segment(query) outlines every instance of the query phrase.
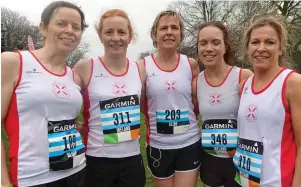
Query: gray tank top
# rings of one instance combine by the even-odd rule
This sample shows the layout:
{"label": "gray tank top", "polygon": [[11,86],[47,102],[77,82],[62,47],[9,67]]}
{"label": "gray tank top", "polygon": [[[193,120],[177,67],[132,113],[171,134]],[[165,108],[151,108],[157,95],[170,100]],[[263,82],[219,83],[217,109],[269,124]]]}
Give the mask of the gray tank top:
{"label": "gray tank top", "polygon": [[187,56],[178,54],[178,66],[172,71],[161,70],[155,61],[152,55],[145,58],[145,62],[147,78],[146,87],[146,92],[147,100],[146,98],[147,108],[146,114],[147,132],[147,144],[158,149],[179,149],[190,145],[200,140],[201,135],[197,120],[193,111],[193,106],[191,98],[191,92],[192,70]]}
{"label": "gray tank top", "polygon": [[240,76],[241,69],[235,66],[233,66],[224,80],[221,85],[213,86],[207,81],[206,74],[204,71],[199,74],[197,81],[197,95],[199,106],[199,110],[202,117],[203,122],[202,129],[202,145],[205,151],[210,154],[214,156],[227,158],[234,156],[237,145],[237,116],[239,105],[239,92],[238,88]]}

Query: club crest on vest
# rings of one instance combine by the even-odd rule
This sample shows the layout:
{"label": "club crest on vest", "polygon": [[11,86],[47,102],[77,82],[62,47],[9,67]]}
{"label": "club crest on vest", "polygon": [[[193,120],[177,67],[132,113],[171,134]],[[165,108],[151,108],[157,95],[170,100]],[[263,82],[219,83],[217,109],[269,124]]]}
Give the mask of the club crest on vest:
{"label": "club crest on vest", "polygon": [[217,106],[221,104],[222,104],[223,100],[223,97],[221,93],[212,93],[209,98],[209,103],[213,106]]}
{"label": "club crest on vest", "polygon": [[248,122],[252,122],[258,119],[257,118],[258,109],[256,105],[252,104],[253,105],[249,105],[246,109],[245,112],[245,116]]}
{"label": "club crest on vest", "polygon": [[52,85],[52,91],[56,97],[61,98],[59,99],[64,99],[69,97],[70,96],[67,85],[63,83],[58,82],[54,82]]}
{"label": "club crest on vest", "polygon": [[129,92],[128,91],[126,84],[122,83],[116,83],[112,85],[112,91],[114,95],[121,96],[125,95]]}
{"label": "club crest on vest", "polygon": [[167,80],[166,82],[165,80],[164,86],[164,90],[169,93],[176,91],[178,86],[175,80]]}

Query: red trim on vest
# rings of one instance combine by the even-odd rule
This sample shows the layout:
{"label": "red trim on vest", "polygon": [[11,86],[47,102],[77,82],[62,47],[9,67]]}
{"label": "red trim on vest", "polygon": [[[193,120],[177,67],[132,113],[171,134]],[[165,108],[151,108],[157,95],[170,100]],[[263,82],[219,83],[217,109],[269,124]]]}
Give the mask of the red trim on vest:
{"label": "red trim on vest", "polygon": [[[146,144],[148,144],[149,146],[150,140],[149,142],[150,132],[150,122],[148,113],[149,111],[148,104],[148,100],[146,94],[146,79],[145,81],[145,94],[144,99],[145,97],[145,103],[143,104],[145,104],[144,108],[145,106],[145,110],[146,126]],[[146,72],[146,62],[145,58],[143,58],[143,62],[145,69]]]}
{"label": "red trim on vest", "polygon": [[243,94],[244,87],[248,79],[245,79],[243,83],[239,94],[241,98],[242,92]]}
{"label": "red trim on vest", "polygon": [[283,83],[281,97],[282,95],[282,102],[285,109],[285,119],[283,129],[282,137],[280,158],[281,176],[281,186],[291,186],[293,181],[294,172],[296,155],[296,145],[294,135],[290,110],[285,96],[286,84],[288,77],[295,71],[293,71],[288,74]]}
{"label": "red trim on vest", "polygon": [[239,84],[241,82],[242,70],[242,68],[240,68],[239,75]]}
{"label": "red trim on vest", "polygon": [[117,75],[119,74],[115,74],[108,69],[101,58],[99,57],[98,57],[101,63],[108,73],[112,75],[112,76],[119,77],[123,76],[127,74],[129,69],[129,61],[130,60],[126,59],[127,64],[126,71],[124,73]]}
{"label": "red trim on vest", "polygon": [[20,66],[18,79],[15,86],[14,87],[14,93],[15,91],[19,85],[22,77],[23,67],[23,58],[20,52],[18,51],[17,53],[19,54]]}
{"label": "red trim on vest", "polygon": [[256,95],[261,93],[268,89],[270,86],[274,81],[285,69],[281,69],[283,70],[280,70],[277,74],[270,82],[267,86],[260,90],[256,92],[254,89],[254,79],[255,75],[253,76],[251,84],[251,89],[253,94]]}
{"label": "red trim on vest", "polygon": [[16,90],[18,87],[21,81],[23,69],[23,58],[20,52],[21,51],[17,51],[20,57],[20,67],[19,72],[18,79],[15,86],[14,87],[12,98],[8,109],[7,114],[4,120],[4,127],[6,131],[9,143],[9,150],[10,170],[10,175],[12,183],[14,186],[18,186],[18,163],[19,143],[19,133],[20,135],[19,128],[19,118],[17,106],[17,101]]}
{"label": "red trim on vest", "polygon": [[150,142],[149,138],[150,139],[151,132],[150,134],[150,119],[148,114],[149,110],[148,105],[148,100],[146,96],[145,98],[145,106],[146,104],[145,108],[145,112],[146,124],[146,142],[149,146]]}
{"label": "red trim on vest", "polygon": [[92,78],[92,76],[94,68],[94,62],[92,58],[91,59],[91,70],[89,80],[85,88],[84,88],[82,93],[83,97],[83,102],[84,106],[83,113],[84,122],[85,122],[83,125],[84,130],[83,137],[84,135],[84,140],[85,150],[87,149],[88,139],[89,128],[90,112],[90,103],[88,87]]}
{"label": "red trim on vest", "polygon": [[165,70],[160,67],[159,66],[155,60],[154,55],[153,53],[151,56],[155,64],[161,71],[168,72],[172,72],[176,70],[179,65],[180,61],[180,53],[178,53],[178,60],[177,64],[175,68],[171,70]]}
{"label": "red trim on vest", "polygon": [[191,62],[188,56],[187,55],[187,59],[189,63],[191,71],[192,77],[193,78],[194,77],[193,74],[193,70]]}
{"label": "red trim on vest", "polygon": [[19,133],[20,135],[19,128],[19,118],[17,106],[17,99],[16,92],[14,91],[7,115],[5,119],[4,125],[8,138],[10,144],[9,146],[9,150],[10,170],[10,174],[12,183],[14,186],[18,186],[18,163],[19,143],[20,145],[19,138]]}
{"label": "red trim on vest", "polygon": [[45,67],[40,61],[33,53],[32,51],[29,51],[39,64],[48,72],[53,75],[61,77],[66,75],[67,71],[67,65],[65,65],[65,69],[63,74],[57,74],[52,72]]}
{"label": "red trim on vest", "polygon": [[84,140],[85,150],[87,149],[88,139],[89,128],[90,112],[90,102],[88,88],[86,88],[83,92],[83,101],[84,105],[83,114],[84,121],[85,123],[83,125],[84,130],[83,137],[84,135]]}
{"label": "red trim on vest", "polygon": [[[193,110],[195,114],[197,121],[198,119],[198,115],[200,112],[199,113],[199,109],[198,105],[197,105],[196,109],[194,105],[194,110]],[[198,95],[198,83],[199,73],[196,77],[196,98]]]}
{"label": "red trim on vest", "polygon": [[286,99],[285,94],[287,80],[290,75],[296,71],[291,71],[286,77],[283,83],[282,90],[282,102],[284,107],[287,112],[290,112],[289,106]]}
{"label": "red trim on vest", "polygon": [[222,86],[224,82],[225,82],[233,68],[235,67],[233,65],[230,70],[228,72],[222,83],[218,85],[214,85],[210,84],[208,80],[206,75],[206,71],[204,71],[204,76],[206,81],[209,86],[213,87],[217,87]]}

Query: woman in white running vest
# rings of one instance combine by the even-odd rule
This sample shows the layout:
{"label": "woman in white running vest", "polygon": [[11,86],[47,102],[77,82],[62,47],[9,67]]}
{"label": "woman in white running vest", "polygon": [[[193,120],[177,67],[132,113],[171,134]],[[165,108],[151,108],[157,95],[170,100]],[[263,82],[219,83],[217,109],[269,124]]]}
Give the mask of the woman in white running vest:
{"label": "woman in white running vest", "polygon": [[151,35],[154,45],[159,51],[139,61],[145,66],[147,75],[146,88],[145,111],[147,127],[147,150],[148,166],[153,176],[156,187],[191,187],[195,186],[200,164],[200,132],[196,118],[193,110],[194,108],[191,99],[191,84],[193,77],[199,73],[199,67],[195,60],[188,57],[177,52],[177,48],[183,39],[183,24],[179,16],[175,11],[164,11],[159,14],[155,20],[151,30]]}
{"label": "woman in white running vest", "polygon": [[238,87],[240,82],[252,75],[251,70],[243,69],[230,65],[232,60],[229,36],[226,26],[218,21],[211,21],[200,25],[199,29],[197,46],[200,60],[206,69],[197,76],[193,82],[193,100],[196,106],[198,105],[199,111],[202,117],[203,124],[202,127],[202,146],[204,150],[203,155],[202,164],[200,170],[200,178],[205,186],[214,187],[224,186],[225,187],[232,187],[239,186],[234,179],[236,171],[232,161],[232,158],[235,152],[237,144],[237,114],[240,100]]}
{"label": "woman in white running vest", "polygon": [[30,186],[41,187],[84,187],[85,149],[80,135],[76,128],[76,119],[80,112],[82,104],[82,99],[79,86],[75,82],[77,78],[69,67],[66,66],[66,62],[70,53],[76,49],[80,42],[83,31],[86,27],[84,15],[80,8],[70,2],[58,1],[50,4],[43,11],[41,17],[40,29],[44,38],[44,46],[40,49],[32,51],[12,52],[2,53],[2,62],[1,75],[2,79],[1,90],[1,114],[8,137],[10,150],[9,154],[10,162],[10,176],[6,167],[4,146],[2,141],[1,169],[1,185],[5,187],[15,186],[16,187],[26,187]]}
{"label": "woman in white running vest", "polygon": [[84,139],[86,147],[87,167],[87,187],[144,187],[145,183],[145,174],[143,162],[140,152],[139,140],[140,136],[140,99],[142,87],[145,77],[145,73],[142,68],[139,68],[137,63],[126,59],[127,48],[133,38],[133,29],[127,14],[123,11],[119,9],[112,9],[105,12],[101,17],[97,28],[97,32],[104,47],[104,56],[95,57],[87,60],[83,60],[76,64],[75,71],[80,75],[82,82],[82,90],[84,101],[84,118],[85,122],[84,127]]}
{"label": "woman in white running vest", "polygon": [[238,171],[236,175],[236,180],[244,187],[297,187],[301,186],[301,120],[300,116],[301,112],[301,75],[291,70],[282,67],[285,63],[285,50],[286,32],[284,27],[278,19],[271,17],[261,17],[251,24],[245,33],[244,40],[244,45],[250,61],[254,69],[254,75],[243,82],[240,90],[241,98],[238,115],[238,147],[235,155],[233,159]]}

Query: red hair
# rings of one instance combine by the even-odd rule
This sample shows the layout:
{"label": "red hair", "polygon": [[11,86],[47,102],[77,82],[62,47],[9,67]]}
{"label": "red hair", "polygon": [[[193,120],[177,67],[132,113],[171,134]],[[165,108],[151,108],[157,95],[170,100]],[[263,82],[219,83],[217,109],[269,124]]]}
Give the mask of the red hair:
{"label": "red hair", "polygon": [[129,31],[130,39],[132,39],[134,38],[134,34],[131,22],[130,21],[127,13],[120,9],[111,9],[107,11],[101,16],[101,17],[98,25],[96,25],[96,29],[99,36],[101,32],[103,27],[103,21],[108,18],[113,17],[121,17],[127,20],[128,22],[128,27]]}

